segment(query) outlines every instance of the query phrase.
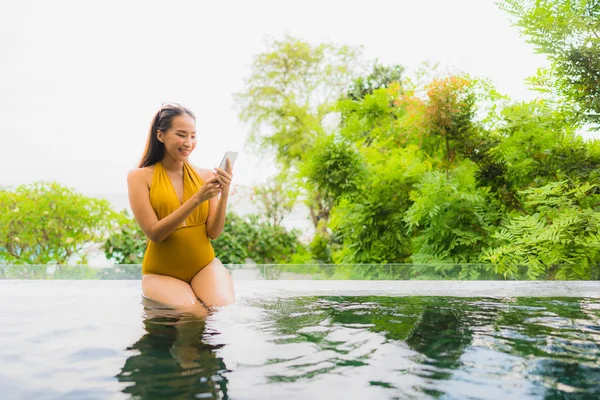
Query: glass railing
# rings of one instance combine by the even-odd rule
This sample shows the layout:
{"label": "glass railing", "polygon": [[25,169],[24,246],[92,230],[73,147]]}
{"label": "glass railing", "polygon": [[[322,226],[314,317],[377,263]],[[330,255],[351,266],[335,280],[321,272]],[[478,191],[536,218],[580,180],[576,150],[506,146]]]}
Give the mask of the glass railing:
{"label": "glass railing", "polygon": [[[229,264],[225,265],[232,274],[235,280],[555,280],[560,279],[553,275],[530,276],[526,266],[514,268],[507,274],[500,273],[495,265],[487,264],[416,264]],[[140,264],[121,264],[110,266],[70,265],[0,265],[0,279],[52,279],[75,280],[139,280],[142,276]]]}

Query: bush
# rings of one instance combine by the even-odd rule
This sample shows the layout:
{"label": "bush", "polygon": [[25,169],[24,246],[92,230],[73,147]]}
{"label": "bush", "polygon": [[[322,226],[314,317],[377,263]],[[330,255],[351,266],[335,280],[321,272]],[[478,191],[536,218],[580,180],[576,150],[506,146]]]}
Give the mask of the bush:
{"label": "bush", "polygon": [[107,259],[115,261],[116,264],[141,264],[143,260],[144,255],[147,244],[147,239],[139,226],[133,217],[129,216],[126,210],[120,214],[119,226],[119,230],[113,233],[104,244],[103,248]]}
{"label": "bush", "polygon": [[269,222],[261,221],[259,215],[250,215],[243,218],[230,211],[227,216],[223,233],[213,243],[216,255],[225,264],[244,264],[248,258],[257,264],[288,263],[298,253],[306,250],[298,238],[298,232],[294,230],[290,232],[280,226],[274,226]]}
{"label": "bush", "polygon": [[[528,213],[509,217],[503,225],[492,237],[498,240],[498,246],[485,250],[482,256],[483,260],[496,264],[498,272],[510,277],[517,275],[520,267],[526,267],[527,277],[533,279],[600,279],[600,213],[598,209],[599,195],[589,196],[598,185],[586,183],[570,187],[565,181],[552,183],[540,188],[529,189],[522,192],[526,198],[524,206]],[[596,209],[589,207],[595,203]]]}
{"label": "bush", "polygon": [[102,243],[117,225],[117,215],[106,200],[86,197],[55,182],[40,182],[29,185],[22,185],[14,189],[0,188],[0,262],[15,264],[65,264],[73,260],[81,263],[86,263],[88,251],[93,248],[93,244]]}

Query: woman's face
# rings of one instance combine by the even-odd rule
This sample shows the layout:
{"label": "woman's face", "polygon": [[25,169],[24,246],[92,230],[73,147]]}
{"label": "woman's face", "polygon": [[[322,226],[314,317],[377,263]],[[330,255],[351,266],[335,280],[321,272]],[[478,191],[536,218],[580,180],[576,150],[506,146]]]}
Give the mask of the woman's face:
{"label": "woman's face", "polygon": [[176,161],[187,161],[189,156],[196,146],[197,142],[196,135],[196,127],[195,120],[187,114],[183,114],[173,118],[171,126],[166,132],[158,131],[157,137],[165,146],[166,153]]}

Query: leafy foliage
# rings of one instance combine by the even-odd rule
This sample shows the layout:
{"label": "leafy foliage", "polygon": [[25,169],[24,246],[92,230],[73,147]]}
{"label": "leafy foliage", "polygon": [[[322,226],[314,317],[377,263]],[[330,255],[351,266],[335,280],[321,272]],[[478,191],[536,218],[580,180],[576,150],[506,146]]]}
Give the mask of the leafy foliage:
{"label": "leafy foliage", "polygon": [[[252,71],[245,84],[244,89],[235,95],[240,110],[239,117],[251,125],[250,142],[258,145],[260,149],[272,151],[284,175],[296,173],[299,166],[307,160],[307,156],[319,138],[327,133],[325,118],[332,114],[337,100],[363,68],[361,57],[361,49],[327,43],[315,45],[287,35],[284,39],[270,41],[268,50],[256,56],[252,66]],[[326,221],[332,205],[326,201],[323,194],[317,191],[303,193],[308,200],[306,204],[310,210],[315,229],[322,220]]]}
{"label": "leafy foliage", "polygon": [[490,231],[501,215],[491,200],[485,188],[477,187],[475,178],[476,166],[468,160],[464,160],[452,173],[449,180],[441,171],[433,171],[423,175],[419,183],[415,184],[410,196],[413,203],[406,213],[404,219],[407,224],[408,233],[413,235],[412,243],[413,247],[412,261],[416,263],[471,263],[476,262],[482,249],[485,245]]}
{"label": "leafy foliage", "polygon": [[[218,257],[227,265],[247,262],[304,264],[319,277],[363,279],[526,279],[599,279],[600,140],[586,141],[575,133],[587,122],[600,122],[598,17],[600,13],[598,1],[505,0],[501,6],[515,16],[526,37],[553,62],[550,68],[529,80],[547,95],[531,102],[515,103],[498,93],[489,82],[466,75],[441,74],[433,68],[406,77],[403,67],[375,64],[370,72],[365,72],[359,49],[329,44],[314,45],[289,36],[269,43],[269,50],[256,56],[244,89],[236,95],[242,120],[250,124],[250,142],[274,154],[281,172],[273,182],[255,189],[254,198],[261,214],[244,217],[229,213],[223,235],[213,242]],[[104,247],[107,256],[119,263],[140,262],[144,238],[129,216],[112,214],[103,202],[95,203],[56,187],[42,186],[26,191],[0,190],[0,260],[27,263],[63,262],[76,254],[85,259],[84,243],[96,242],[112,233]],[[300,242],[297,231],[288,232],[280,225],[299,197],[308,205],[316,235],[307,246]],[[273,272],[302,272],[299,266],[277,267]],[[32,266],[31,275],[44,275],[44,269]]]}
{"label": "leafy foliage", "polygon": [[332,252],[330,240],[328,235],[325,235],[321,232],[317,232],[310,243],[308,247],[309,252],[311,257],[304,261],[316,261],[317,263],[328,264],[332,263]]}
{"label": "leafy foliage", "polygon": [[119,229],[110,236],[104,244],[103,248],[107,259],[113,261],[117,264],[141,264],[143,259],[147,244],[147,239],[136,221],[125,211],[119,215]]}
{"label": "leafy foliage", "polygon": [[259,215],[250,215],[244,218],[229,211],[223,232],[213,243],[216,256],[225,264],[243,264],[250,260],[259,264],[282,263],[288,262],[296,253],[305,250],[299,240],[297,231],[287,231],[283,226],[275,226],[262,220]]}
{"label": "leafy foliage", "polygon": [[384,89],[394,82],[400,82],[405,69],[402,65],[386,66],[376,62],[373,66],[372,72],[366,76],[359,76],[353,83],[347,93],[347,97],[352,100],[362,100],[368,94],[372,94],[377,89]]}
{"label": "leafy foliage", "polygon": [[[527,277],[534,279],[600,279],[600,195],[589,196],[597,186],[587,183],[571,187],[564,181],[550,183],[542,187],[524,190],[526,214],[510,216],[498,231],[491,236],[498,241],[498,246],[486,250],[482,255],[482,259],[497,264],[497,271],[507,276],[518,274],[520,265],[527,267]],[[594,208],[587,205],[593,203]]]}
{"label": "leafy foliage", "polygon": [[[597,141],[585,141],[575,134],[576,128],[569,113],[546,99],[525,103],[510,103],[486,82],[464,76],[437,77],[420,88],[413,86],[403,87],[407,82],[393,82],[386,88],[375,89],[362,97],[349,95],[339,101],[336,108],[341,115],[340,131],[316,141],[302,170],[306,186],[314,185],[331,203],[330,234],[318,237],[319,250],[327,248],[333,262],[340,264],[361,264],[357,267],[340,266],[331,271],[333,276],[357,279],[486,279],[530,277],[527,264],[517,264],[508,275],[494,265],[499,258],[483,257],[495,248],[506,245],[496,237],[503,220],[535,213],[526,205],[525,192],[567,179],[574,186],[592,182],[582,207],[598,194],[600,163]],[[548,279],[574,279],[582,275],[566,269],[562,272],[543,275]],[[573,253],[573,261],[564,253],[554,261],[566,265],[581,260],[580,253]],[[326,165],[327,174],[319,173],[318,165]],[[394,264],[412,262],[410,269]],[[322,240],[329,240],[329,246],[325,247]]]}
{"label": "leafy foliage", "polygon": [[277,176],[274,180],[262,186],[258,186],[253,188],[252,200],[259,210],[258,213],[260,215],[273,226],[279,226],[284,218],[291,212],[296,202],[298,195],[298,191],[294,186],[287,173],[284,171]]}
{"label": "leafy foliage", "polygon": [[350,193],[341,199],[332,216],[331,224],[334,235],[342,244],[341,248],[334,253],[333,258],[335,262],[350,263],[394,263],[407,261],[410,255],[410,242],[404,220],[404,214],[411,204],[409,197],[410,190],[420,175],[428,169],[428,163],[422,159],[416,146],[380,154],[373,157],[357,192]]}
{"label": "leafy foliage", "polygon": [[539,75],[544,78],[531,81],[538,84],[547,92],[551,92],[566,99],[573,104],[577,113],[587,122],[600,123],[600,39],[598,35],[600,12],[600,2],[596,0],[573,0],[569,1],[557,0],[505,0],[499,5],[514,17],[516,25],[538,51],[546,55],[552,64],[550,69]]}
{"label": "leafy foliage", "polygon": [[252,68],[252,72],[245,85],[244,90],[236,94],[242,120],[251,124],[251,141],[265,148],[274,150],[278,160],[286,169],[303,160],[312,143],[323,131],[322,120],[332,110],[336,100],[361,68],[360,57],[360,49],[330,44],[314,45],[287,35],[283,40],[274,40],[269,43],[269,50],[256,56]]}
{"label": "leafy foliage", "polygon": [[305,184],[311,192],[317,192],[322,195],[326,203],[333,204],[338,201],[342,194],[356,191],[364,173],[361,156],[353,147],[351,143],[338,135],[329,135],[319,139],[300,170],[300,176],[305,178]]}
{"label": "leafy foliage", "polygon": [[455,146],[467,147],[471,137],[474,133],[473,120],[475,112],[475,104],[476,98],[472,88],[473,82],[465,77],[451,76],[443,79],[436,79],[428,85],[427,90],[428,101],[425,111],[425,118],[430,136],[439,138],[443,144],[446,156],[446,172],[455,159],[457,150]]}
{"label": "leafy foliage", "polygon": [[85,197],[55,182],[41,182],[28,185],[21,185],[14,189],[4,188],[0,190],[0,261],[4,263],[19,264],[65,264],[72,260],[82,263],[87,262],[87,252],[96,244],[102,243],[115,227],[117,217],[106,200]]}

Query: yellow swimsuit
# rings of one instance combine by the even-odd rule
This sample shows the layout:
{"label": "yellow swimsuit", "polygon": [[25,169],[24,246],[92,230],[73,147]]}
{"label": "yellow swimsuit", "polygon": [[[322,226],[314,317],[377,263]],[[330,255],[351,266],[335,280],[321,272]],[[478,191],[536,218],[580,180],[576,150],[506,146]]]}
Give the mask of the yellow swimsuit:
{"label": "yellow swimsuit", "polygon": [[[201,204],[188,216],[183,225],[179,227],[159,244],[149,240],[142,265],[142,274],[155,274],[171,276],[189,283],[198,272],[215,258],[215,254],[206,232],[206,225],[209,209],[208,200]],[[165,218],[177,209],[181,204],[173,186],[161,162],[156,162],[150,189],[150,201],[159,220]],[[184,188],[183,199],[185,203],[204,183],[193,167],[184,162],[183,177]]]}

